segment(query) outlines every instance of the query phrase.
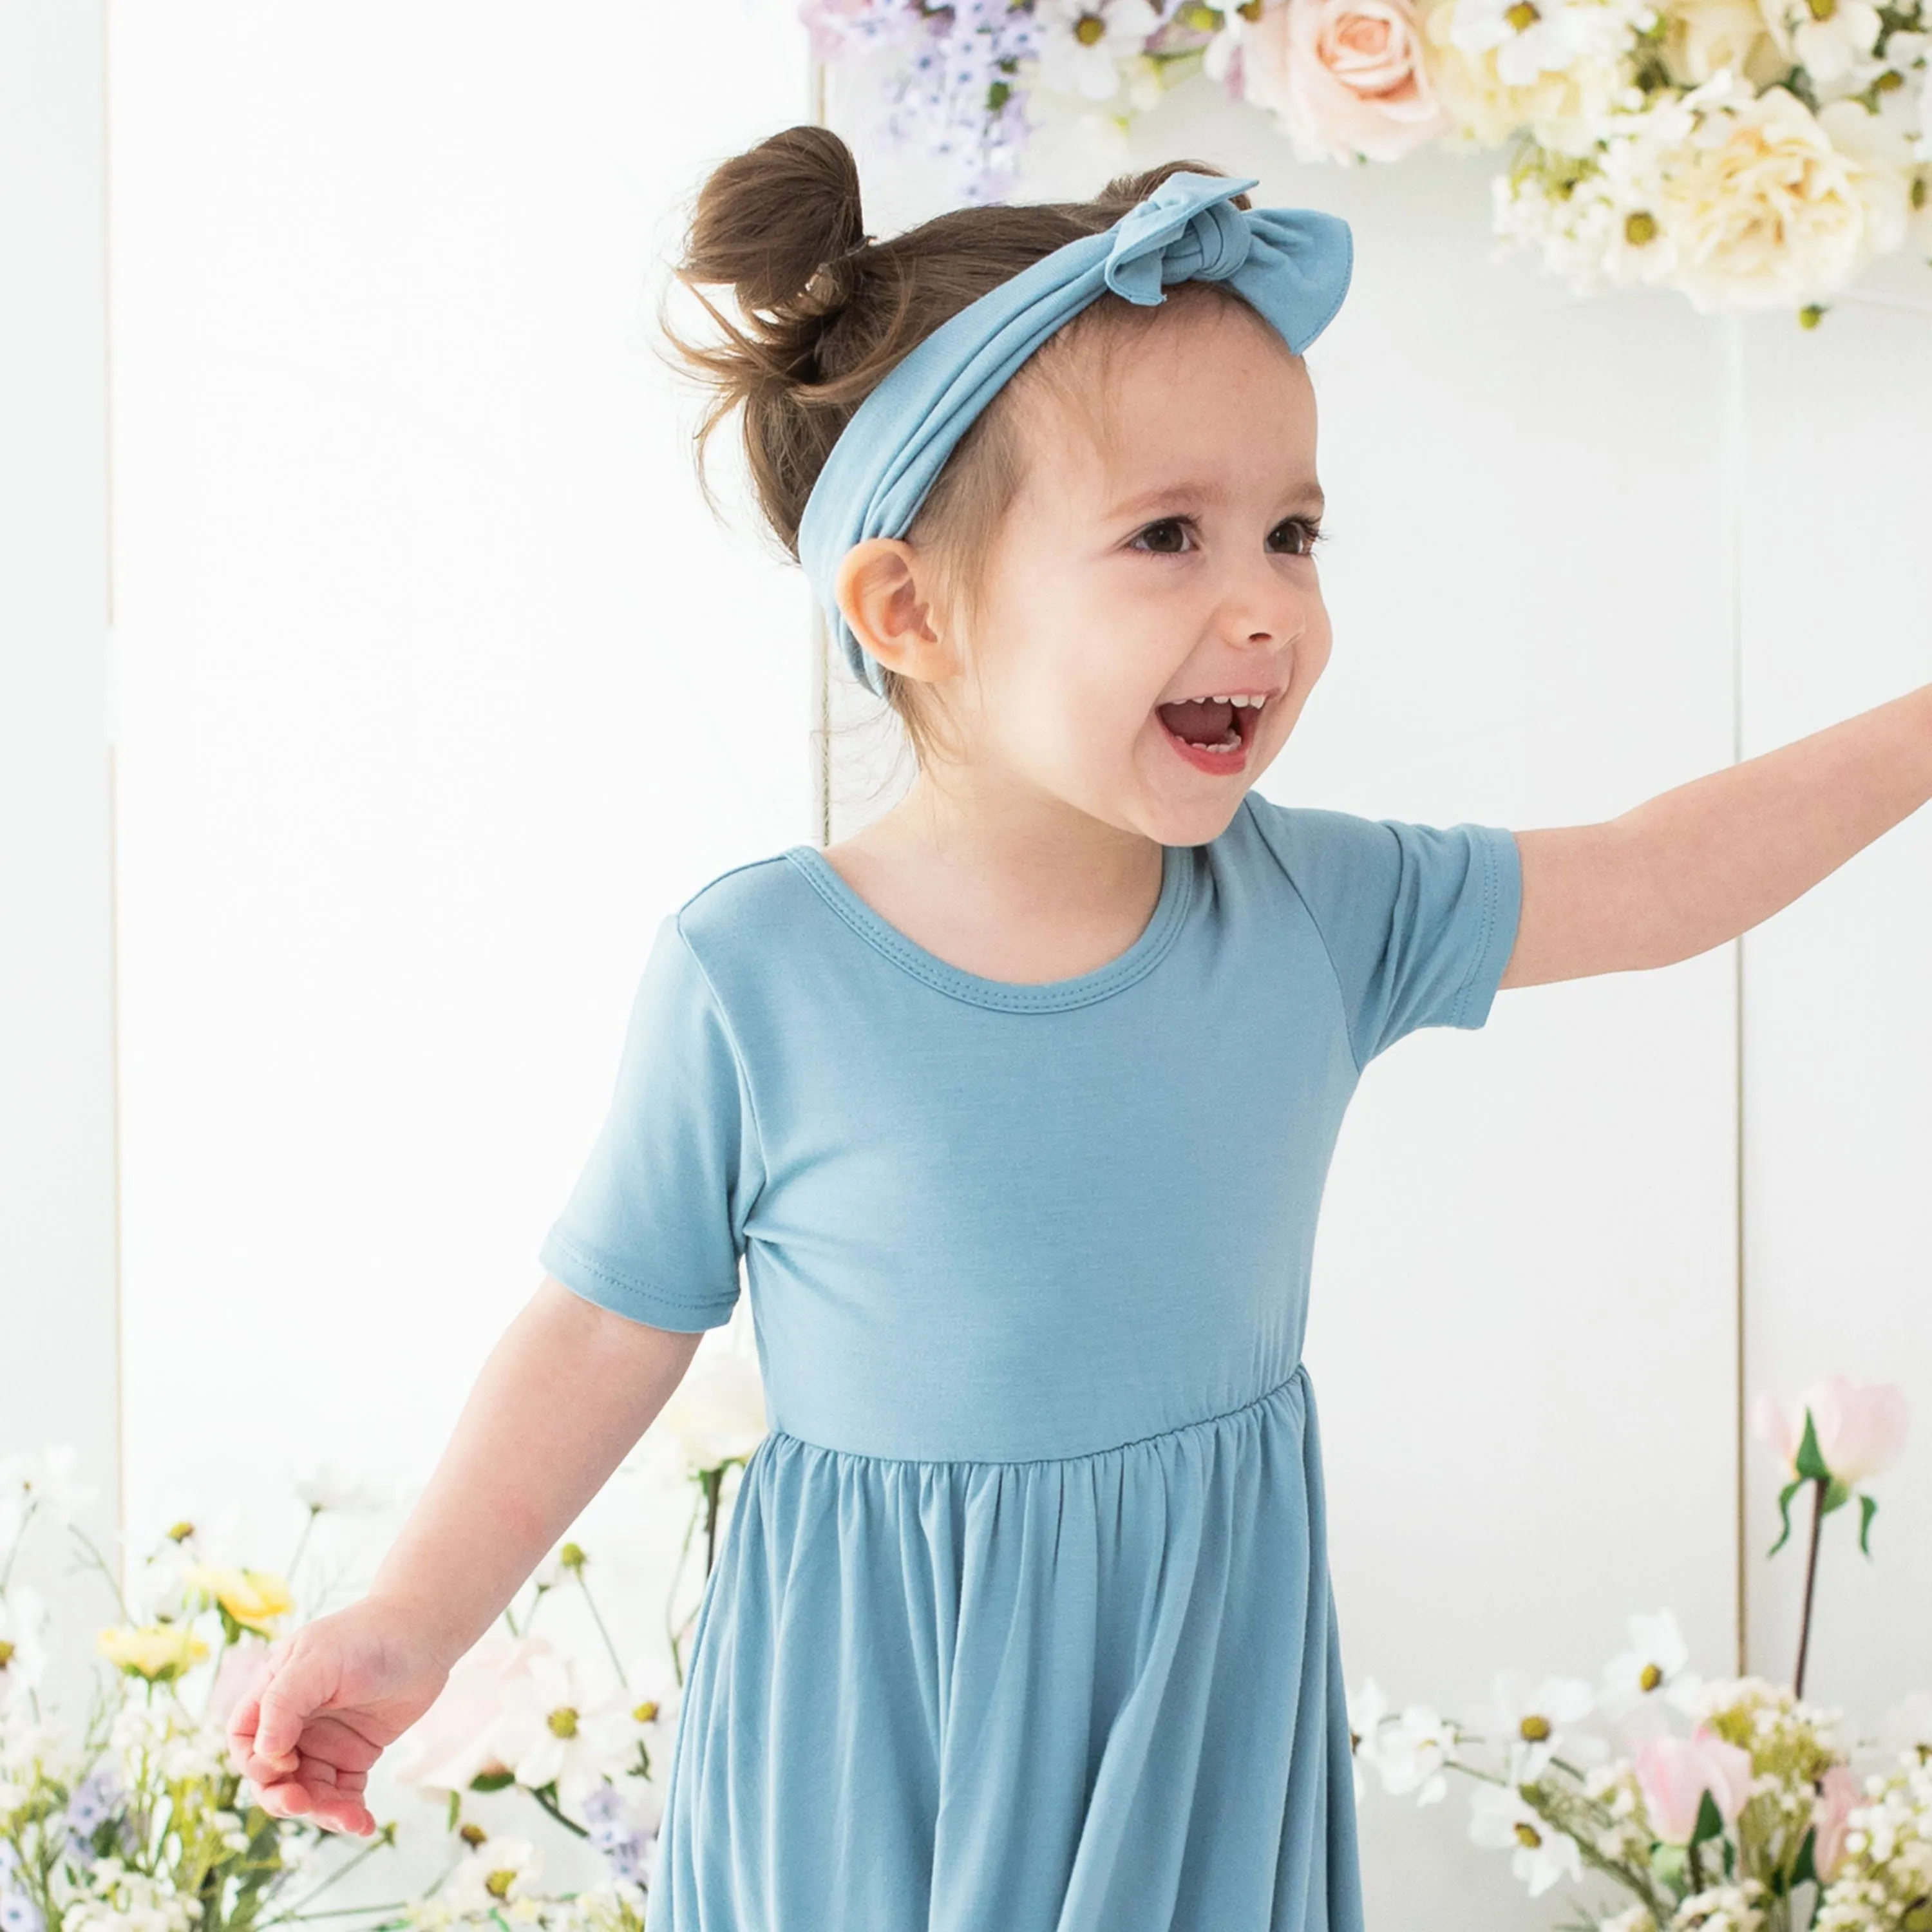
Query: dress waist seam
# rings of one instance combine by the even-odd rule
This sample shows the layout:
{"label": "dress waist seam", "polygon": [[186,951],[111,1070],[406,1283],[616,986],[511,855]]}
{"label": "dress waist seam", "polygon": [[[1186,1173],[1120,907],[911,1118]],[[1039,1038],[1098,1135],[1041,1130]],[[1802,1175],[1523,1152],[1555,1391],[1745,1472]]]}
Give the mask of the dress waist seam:
{"label": "dress waist seam", "polygon": [[1006,1467],[1070,1464],[1120,1454],[1142,1444],[1210,1427],[1238,1418],[1270,1402],[1298,1382],[1306,1382],[1306,1364],[1299,1360],[1286,1377],[1265,1391],[1234,1408],[1098,1448],[1066,1454],[1018,1457],[919,1457],[886,1455],[823,1444],[776,1426],[769,1430],[758,1447],[782,1441],[821,1454],[880,1463],[937,1468]]}

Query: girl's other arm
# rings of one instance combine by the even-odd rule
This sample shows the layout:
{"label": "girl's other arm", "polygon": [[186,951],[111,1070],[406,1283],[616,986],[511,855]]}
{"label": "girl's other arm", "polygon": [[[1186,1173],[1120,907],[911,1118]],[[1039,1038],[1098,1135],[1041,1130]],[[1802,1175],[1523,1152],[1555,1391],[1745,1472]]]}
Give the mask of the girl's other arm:
{"label": "girl's other arm", "polygon": [[367,1834],[375,1828],[362,1798],[368,1766],[436,1699],[453,1664],[476,1642],[655,1418],[687,1370],[702,1335],[652,1327],[596,1305],[547,1275],[487,1358],[433,1474],[359,1602],[298,1628],[268,1649],[265,1676],[235,1705],[226,1724],[231,1758],[258,1786],[265,1808],[278,1815],[312,1814],[317,1822]]}
{"label": "girl's other arm", "polygon": [[1604,824],[1519,832],[1523,891],[1516,942],[1499,985],[1504,988],[1672,964],[1737,937],[1785,906],[1932,797],[1932,686],[1925,686],[1798,741],[1677,788]]}

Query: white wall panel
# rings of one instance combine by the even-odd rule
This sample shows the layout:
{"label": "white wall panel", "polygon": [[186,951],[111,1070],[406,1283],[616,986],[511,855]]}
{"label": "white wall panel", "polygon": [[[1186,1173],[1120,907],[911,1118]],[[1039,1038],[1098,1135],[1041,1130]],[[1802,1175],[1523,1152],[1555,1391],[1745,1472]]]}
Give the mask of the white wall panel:
{"label": "white wall panel", "polygon": [[[811,835],[805,602],[748,527],[720,530],[696,493],[686,444],[689,406],[650,351],[650,308],[688,197],[710,164],[808,108],[804,32],[780,0],[721,4],[713,34],[667,38],[652,10],[623,4],[271,9],[200,0],[164,9],[122,5],[112,16],[116,436],[128,764],[121,828],[126,983],[128,1414],[136,1532],[182,1508],[233,1518],[230,1560],[284,1561],[297,1526],[286,1489],[290,1469],[320,1458],[410,1483],[426,1474],[483,1356],[539,1280],[536,1246],[577,1174],[607,1104],[628,1010],[656,922],[713,873]],[[638,1521],[627,1491],[598,1558],[644,1564],[626,1620],[654,1631],[682,1518]]]}
{"label": "white wall panel", "polygon": [[[21,0],[0,10],[0,1456],[68,1443],[96,1495],[81,1524],[110,1561],[116,1505],[116,1190],[114,1084],[112,763],[108,733],[108,544],[102,9],[74,0]],[[110,1615],[112,1602],[98,1574],[76,1570],[66,1538],[35,1529],[17,1576],[46,1592],[59,1616]],[[56,1657],[50,1692],[80,1696],[89,1675],[86,1658]]]}
{"label": "white wall panel", "polygon": [[[1904,1462],[1872,1485],[1880,1502],[1868,1560],[1858,1552],[1856,1506],[1827,1520],[1806,1691],[1870,1725],[1906,1690],[1932,1684],[1932,1022],[1925,991],[1932,950],[1932,817],[1923,813],[1864,852],[1745,941],[1748,1382],[1788,1400],[1824,1372],[1901,1383],[1917,1412]],[[1932,445],[1932,274],[1904,262],[1808,332],[1754,322],[1745,333],[1750,490],[1744,585],[1747,666],[1743,712],[1748,751],[1762,752],[1932,678],[1932,597],[1924,453]],[[1788,1682],[1796,1654],[1809,1510],[1775,1562],[1762,1561],[1777,1533],[1778,1470],[1754,1443],[1748,1523],[1754,1667]]]}

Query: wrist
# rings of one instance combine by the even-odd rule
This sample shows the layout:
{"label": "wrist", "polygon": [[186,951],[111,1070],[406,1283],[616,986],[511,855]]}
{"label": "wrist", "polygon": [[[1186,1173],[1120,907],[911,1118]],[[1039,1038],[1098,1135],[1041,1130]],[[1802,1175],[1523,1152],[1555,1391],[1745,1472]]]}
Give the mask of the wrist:
{"label": "wrist", "polygon": [[494,1618],[460,1614],[446,1596],[433,1597],[383,1583],[380,1576],[356,1606],[446,1671],[453,1667],[487,1630]]}

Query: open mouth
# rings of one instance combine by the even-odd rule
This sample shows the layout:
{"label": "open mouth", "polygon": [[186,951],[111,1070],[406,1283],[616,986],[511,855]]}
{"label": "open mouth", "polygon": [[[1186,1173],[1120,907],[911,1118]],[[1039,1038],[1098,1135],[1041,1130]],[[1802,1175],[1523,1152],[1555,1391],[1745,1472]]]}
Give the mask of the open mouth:
{"label": "open mouth", "polygon": [[1159,705],[1155,712],[1170,741],[1183,758],[1198,768],[1221,773],[1239,770],[1245,761],[1247,747],[1253,741],[1265,705],[1272,700],[1272,694],[1255,692],[1207,696]]}

